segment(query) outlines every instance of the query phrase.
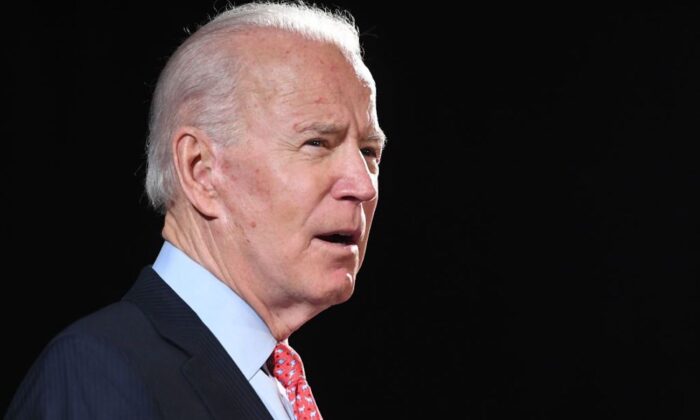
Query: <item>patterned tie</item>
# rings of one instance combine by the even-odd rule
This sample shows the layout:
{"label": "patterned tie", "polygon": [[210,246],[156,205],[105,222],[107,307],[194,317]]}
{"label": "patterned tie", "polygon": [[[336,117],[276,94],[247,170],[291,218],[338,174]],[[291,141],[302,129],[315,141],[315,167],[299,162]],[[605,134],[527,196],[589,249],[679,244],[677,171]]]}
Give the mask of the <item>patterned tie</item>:
{"label": "patterned tie", "polygon": [[322,419],[305,376],[303,365],[299,356],[291,347],[283,343],[278,343],[273,352],[272,360],[274,377],[281,382],[286,389],[287,396],[293,408],[294,415],[297,420],[322,420]]}

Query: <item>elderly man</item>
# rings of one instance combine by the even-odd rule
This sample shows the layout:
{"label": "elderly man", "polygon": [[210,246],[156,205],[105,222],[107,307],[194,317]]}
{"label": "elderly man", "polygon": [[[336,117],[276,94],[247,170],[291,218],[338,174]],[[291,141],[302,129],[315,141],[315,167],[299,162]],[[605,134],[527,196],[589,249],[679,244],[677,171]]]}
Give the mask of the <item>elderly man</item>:
{"label": "elderly man", "polygon": [[77,322],[53,340],[27,375],[8,412],[7,418],[276,418],[321,418],[298,356],[286,343],[291,334],[319,312],[350,297],[364,255],[378,194],[379,162],[385,138],[377,123],[374,81],[362,61],[356,28],[346,18],[303,5],[249,4],[222,13],[189,37],[176,51],[161,74],[153,99],[148,155],[147,191],[155,207],[165,212],[164,245],[153,266],[145,268],[123,300]]}

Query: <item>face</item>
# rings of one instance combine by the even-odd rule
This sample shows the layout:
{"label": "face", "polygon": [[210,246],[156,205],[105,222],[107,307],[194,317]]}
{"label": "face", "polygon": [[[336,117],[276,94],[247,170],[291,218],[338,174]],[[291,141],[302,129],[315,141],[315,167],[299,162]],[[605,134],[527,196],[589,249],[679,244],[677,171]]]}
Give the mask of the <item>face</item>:
{"label": "face", "polygon": [[320,310],[350,298],[365,252],[374,212],[377,204],[379,164],[384,138],[377,124],[373,92],[339,51],[334,47],[274,33],[250,36],[248,63],[255,63],[244,70],[239,85],[239,117],[243,123],[240,137],[233,145],[219,149],[216,166],[223,206],[220,224],[224,230],[220,249],[238,289],[246,288],[267,307],[290,307],[294,305],[309,305]]}

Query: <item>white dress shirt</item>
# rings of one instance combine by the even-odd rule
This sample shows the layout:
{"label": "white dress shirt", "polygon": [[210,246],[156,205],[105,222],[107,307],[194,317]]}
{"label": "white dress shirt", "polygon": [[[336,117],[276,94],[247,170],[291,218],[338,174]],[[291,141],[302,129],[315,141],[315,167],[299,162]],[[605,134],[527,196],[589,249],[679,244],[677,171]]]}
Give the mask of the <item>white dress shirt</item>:
{"label": "white dress shirt", "polygon": [[229,287],[179,249],[166,240],[152,268],[197,315],[218,340],[254,389],[275,420],[289,420],[294,418],[291,407],[284,394],[281,384],[268,373],[265,364],[277,343],[267,326],[255,311]]}

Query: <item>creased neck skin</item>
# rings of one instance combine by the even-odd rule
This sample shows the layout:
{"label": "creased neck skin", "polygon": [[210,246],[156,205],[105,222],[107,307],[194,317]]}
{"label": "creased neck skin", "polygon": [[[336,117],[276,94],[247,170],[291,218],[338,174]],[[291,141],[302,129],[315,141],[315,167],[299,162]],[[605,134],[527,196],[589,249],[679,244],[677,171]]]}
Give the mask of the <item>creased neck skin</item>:
{"label": "creased neck skin", "polygon": [[222,254],[217,247],[217,241],[209,223],[192,206],[174,205],[166,214],[162,234],[163,238],[172,244],[210,272],[218,279],[228,286],[251,306],[266,324],[277,341],[286,341],[290,335],[305,323],[326,308],[315,308],[311,306],[301,307],[290,301],[279,301],[273,305],[269,305],[257,296],[253,288],[245,286],[246,282],[241,280],[249,276],[251,270],[246,268],[242,263],[238,271],[235,264],[226,263]]}

